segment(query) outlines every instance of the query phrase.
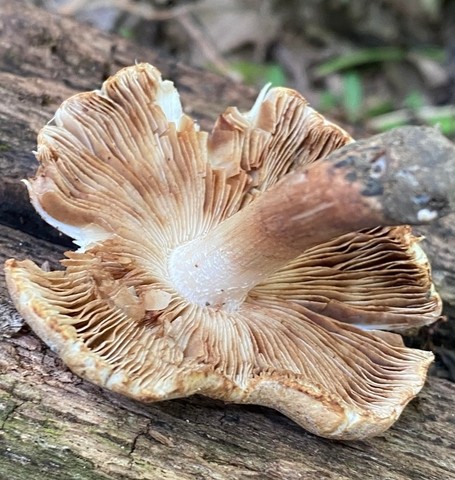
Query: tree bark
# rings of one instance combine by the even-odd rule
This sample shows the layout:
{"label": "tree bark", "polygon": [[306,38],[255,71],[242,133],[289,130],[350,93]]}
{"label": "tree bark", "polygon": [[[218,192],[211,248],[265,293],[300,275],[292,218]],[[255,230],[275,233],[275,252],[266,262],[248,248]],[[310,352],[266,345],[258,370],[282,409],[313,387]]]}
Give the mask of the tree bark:
{"label": "tree bark", "polygon": [[[2,275],[0,281],[0,360],[0,479],[21,480],[36,478],[57,479],[325,479],[329,480],[384,479],[447,479],[455,477],[455,458],[450,453],[455,435],[452,408],[455,385],[432,377],[421,395],[410,404],[397,424],[382,436],[360,442],[335,442],[314,437],[280,414],[261,407],[228,405],[197,397],[148,405],[143,405],[89,384],[73,375],[22,323],[10,302]],[[154,63],[167,78],[173,79],[180,91],[187,112],[198,118],[203,128],[208,128],[216,115],[228,104],[248,109],[255,95],[253,91],[212,74],[180,65],[154,52],[133,45],[124,40],[52,15],[17,1],[0,3],[0,261],[10,258],[33,258],[37,263],[48,262],[55,267],[70,242],[38,219],[19,180],[33,174],[36,164],[32,153],[37,133],[64,99],[76,92],[97,88],[106,77],[136,60]],[[427,248],[435,266],[435,279],[442,278],[443,296],[453,304],[455,233],[455,220],[452,216],[427,229]]]}

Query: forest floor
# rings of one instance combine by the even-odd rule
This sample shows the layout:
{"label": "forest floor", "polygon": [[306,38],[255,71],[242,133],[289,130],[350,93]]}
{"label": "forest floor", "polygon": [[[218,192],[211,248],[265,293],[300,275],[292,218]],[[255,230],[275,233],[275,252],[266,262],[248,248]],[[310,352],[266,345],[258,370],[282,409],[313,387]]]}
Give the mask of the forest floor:
{"label": "forest floor", "polygon": [[292,87],[304,94],[313,106],[356,133],[381,131],[402,124],[425,123],[437,125],[449,136],[455,137],[455,3],[435,0],[365,2],[361,0],[315,0],[278,2],[273,0],[113,0],[33,0],[63,15],[69,15],[103,29],[119,33],[143,45],[158,49],[184,63],[211,69],[234,80],[249,83],[259,88],[268,82]]}

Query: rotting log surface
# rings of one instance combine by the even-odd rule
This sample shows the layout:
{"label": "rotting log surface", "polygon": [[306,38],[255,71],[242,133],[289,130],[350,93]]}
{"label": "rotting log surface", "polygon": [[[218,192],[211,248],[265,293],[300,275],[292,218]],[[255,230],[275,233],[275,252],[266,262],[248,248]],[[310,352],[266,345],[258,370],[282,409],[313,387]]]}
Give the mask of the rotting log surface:
{"label": "rotting log surface", "polygon": [[[0,338],[0,480],[49,479],[328,479],[332,480],[381,479],[448,480],[455,477],[455,418],[453,410],[455,384],[433,378],[418,398],[412,402],[396,425],[382,436],[364,442],[334,442],[314,437],[280,414],[264,408],[227,405],[197,397],[151,405],[142,405],[96,387],[75,377],[27,328],[7,338]],[[150,51],[133,46],[122,40],[26,6],[22,1],[0,2],[0,174],[0,262],[10,257],[27,258],[56,265],[63,252],[65,240],[40,221],[29,205],[25,189],[17,180],[32,175],[37,165],[32,154],[37,132],[65,98],[77,91],[97,88],[103,79],[120,68],[137,60],[150,62],[158,66],[166,77],[174,80],[181,93],[186,110],[196,116],[205,129],[225,105],[249,106],[255,93],[211,74],[179,65]],[[454,219],[447,218],[426,233],[438,269],[446,273],[445,278],[454,283],[453,264]],[[4,278],[0,277],[0,330],[10,319],[17,320],[5,289]]]}

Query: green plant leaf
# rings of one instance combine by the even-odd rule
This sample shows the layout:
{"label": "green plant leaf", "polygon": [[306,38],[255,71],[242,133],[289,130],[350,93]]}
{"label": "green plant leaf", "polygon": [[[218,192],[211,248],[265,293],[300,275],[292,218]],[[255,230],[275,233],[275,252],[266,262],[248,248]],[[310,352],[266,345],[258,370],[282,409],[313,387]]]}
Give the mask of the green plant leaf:
{"label": "green plant leaf", "polygon": [[319,65],[314,72],[319,78],[337,72],[350,69],[368,64],[390,61],[398,61],[403,60],[406,56],[406,51],[400,48],[394,47],[382,47],[378,48],[360,49],[335,58],[329,60]]}
{"label": "green plant leaf", "polygon": [[239,61],[231,64],[231,68],[242,76],[244,82],[249,84],[262,85],[266,83],[270,83],[274,86],[284,86],[287,82],[286,76],[282,67],[277,64],[258,64],[253,62],[243,61]]}
{"label": "green plant leaf", "polygon": [[420,108],[424,106],[425,104],[425,99],[422,93],[423,92],[421,92],[417,90],[413,90],[406,96],[403,102],[404,106],[412,110],[415,110]]}
{"label": "green plant leaf", "polygon": [[362,81],[360,75],[354,71],[349,71],[344,74],[343,79],[343,107],[348,120],[353,123],[357,122],[362,118],[363,112],[363,103],[364,98]]}

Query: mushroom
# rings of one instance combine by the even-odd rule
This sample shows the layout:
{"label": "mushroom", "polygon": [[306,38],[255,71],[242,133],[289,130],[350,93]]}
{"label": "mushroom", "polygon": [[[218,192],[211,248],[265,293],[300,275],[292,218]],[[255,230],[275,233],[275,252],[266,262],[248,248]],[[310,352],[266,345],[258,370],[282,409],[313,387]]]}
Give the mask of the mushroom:
{"label": "mushroom", "polygon": [[[418,190],[425,181],[419,172],[404,169],[401,158],[420,159],[422,148],[432,150],[442,143],[445,154],[453,153],[433,129],[409,129],[355,143],[347,133],[314,111],[297,92],[283,88],[264,89],[248,113],[229,107],[218,119],[210,135],[183,113],[178,94],[171,81],[163,81],[159,71],[146,63],[125,68],[105,82],[100,90],[76,95],[62,103],[52,122],[39,132],[37,156],[40,165],[35,178],[26,182],[34,208],[47,222],[72,238],[79,248],[62,259],[63,271],[43,271],[31,261],[7,260],[5,269],[8,287],[17,308],[37,335],[77,374],[101,386],[147,403],[198,394],[230,402],[259,404],[277,409],[314,434],[332,438],[354,439],[376,435],[388,428],[422,387],[433,353],[406,348],[400,336],[387,330],[401,331],[434,322],[440,316],[441,302],[432,285],[428,261],[408,226],[398,226],[404,222],[416,223],[444,214],[447,204],[434,205],[431,182],[424,185],[426,198]],[[420,201],[403,201],[402,210],[386,199],[404,190]]]}

